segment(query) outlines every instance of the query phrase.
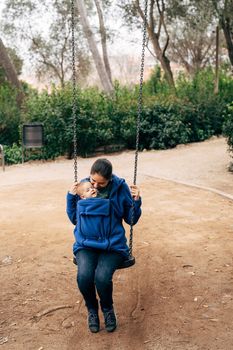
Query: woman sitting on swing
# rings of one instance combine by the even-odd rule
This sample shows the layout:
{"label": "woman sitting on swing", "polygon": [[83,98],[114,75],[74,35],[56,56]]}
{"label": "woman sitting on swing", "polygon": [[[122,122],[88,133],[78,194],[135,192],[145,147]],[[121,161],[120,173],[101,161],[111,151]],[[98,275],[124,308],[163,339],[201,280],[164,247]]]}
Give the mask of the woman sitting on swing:
{"label": "woman sitting on swing", "polygon": [[[75,240],[73,251],[77,261],[78,269],[77,281],[79,289],[84,298],[88,313],[88,325],[91,332],[95,333],[99,331],[98,301],[96,295],[96,289],[100,300],[100,304],[104,317],[106,330],[110,332],[114,331],[117,326],[116,317],[113,306],[113,285],[112,280],[115,270],[121,266],[124,261],[129,258],[129,250],[123,224],[123,219],[127,224],[131,223],[136,224],[141,214],[141,198],[139,194],[139,188],[135,185],[128,187],[124,179],[118,177],[112,173],[112,163],[106,159],[99,159],[94,162],[91,168],[90,176],[80,182],[89,182],[89,185],[81,186],[76,182],[67,195],[67,213],[70,220],[75,226],[74,232]],[[132,199],[135,205],[132,208]]]}

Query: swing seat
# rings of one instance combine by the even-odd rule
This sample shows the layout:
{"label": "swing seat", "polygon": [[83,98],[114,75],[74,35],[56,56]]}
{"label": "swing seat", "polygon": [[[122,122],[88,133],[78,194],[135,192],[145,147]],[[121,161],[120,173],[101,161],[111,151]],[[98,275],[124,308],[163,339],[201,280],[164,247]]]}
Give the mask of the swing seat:
{"label": "swing seat", "polygon": [[120,269],[128,268],[134,265],[135,263],[135,257],[131,256],[127,259],[125,260],[124,260],[120,266],[117,268]]}
{"label": "swing seat", "polygon": [[[131,256],[128,259],[124,260],[122,264],[117,268],[120,269],[128,268],[134,265],[135,263],[135,257]],[[77,264],[76,258],[74,255],[73,257],[73,262],[76,266]]]}

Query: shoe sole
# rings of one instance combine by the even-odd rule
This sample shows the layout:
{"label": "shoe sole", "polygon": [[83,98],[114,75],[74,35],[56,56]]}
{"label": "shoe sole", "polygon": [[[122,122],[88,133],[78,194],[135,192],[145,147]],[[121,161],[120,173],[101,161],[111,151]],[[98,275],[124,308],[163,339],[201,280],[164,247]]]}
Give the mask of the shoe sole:
{"label": "shoe sole", "polygon": [[99,328],[97,329],[98,328],[94,329],[93,329],[89,327],[90,332],[94,333],[98,333],[99,332]]}
{"label": "shoe sole", "polygon": [[115,329],[118,327],[116,326],[113,328],[106,328],[107,333],[108,332],[112,332],[116,330]]}

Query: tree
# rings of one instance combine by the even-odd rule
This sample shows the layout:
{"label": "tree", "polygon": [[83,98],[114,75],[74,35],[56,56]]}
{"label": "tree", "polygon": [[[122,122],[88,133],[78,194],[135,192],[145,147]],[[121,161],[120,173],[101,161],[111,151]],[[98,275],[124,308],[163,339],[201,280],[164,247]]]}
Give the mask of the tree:
{"label": "tree", "polygon": [[213,10],[206,1],[196,1],[192,0],[177,4],[176,0],[172,0],[170,4],[168,16],[169,21],[168,22],[172,40],[169,52],[170,52],[172,59],[182,65],[190,75],[194,75],[198,71],[213,62],[215,47],[215,35],[214,30],[216,23],[214,16]]}
{"label": "tree", "polygon": [[6,75],[6,77],[10,84],[16,88],[18,92],[17,99],[18,104],[21,105],[23,97],[23,94],[21,84],[18,78],[16,70],[8,54],[7,50],[4,45],[2,40],[0,37],[0,65],[3,69]]}
{"label": "tree", "polygon": [[[164,0],[150,0],[149,3],[149,7],[148,12],[149,12],[147,24],[146,28],[151,45],[152,45],[153,53],[158,61],[159,61],[164,72],[166,80],[170,85],[174,87],[174,81],[169,59],[167,55],[167,51],[169,44],[170,40],[170,36],[168,30],[166,20],[167,20],[166,16],[167,12],[166,5]],[[139,0],[131,1],[133,0],[122,0],[120,7],[124,10],[124,18],[131,27],[134,24],[138,25],[138,16],[144,21],[145,17],[144,11],[139,2]]]}
{"label": "tree", "polygon": [[100,24],[100,29],[102,42],[103,54],[103,59],[102,59],[98,49],[94,34],[91,28],[87,14],[86,8],[85,4],[83,0],[76,0],[77,6],[79,13],[80,22],[81,22],[85,36],[87,40],[96,68],[104,90],[107,93],[111,93],[113,90],[113,86],[111,80],[111,75],[110,68],[108,60],[106,45],[106,33],[104,25],[102,13],[99,1],[95,0],[95,3],[97,8]]}
{"label": "tree", "polygon": [[[70,62],[71,52],[71,5],[70,0],[31,0],[25,1],[7,0],[4,12],[4,33],[10,37],[12,41],[17,38],[22,42],[27,44],[31,62],[36,72],[37,76],[41,79],[51,79],[55,82],[59,82],[62,86],[71,79],[72,71],[72,66]],[[81,29],[77,19],[78,16],[76,11],[75,22],[75,31],[78,38],[78,45],[76,61],[78,62],[76,69],[78,75],[79,81],[89,73],[90,67],[90,63],[87,52],[85,47]],[[47,27],[43,32],[40,24],[42,16],[48,16]]]}
{"label": "tree", "polygon": [[[6,7],[4,13],[4,33],[11,37],[12,40],[18,36],[21,42],[27,43],[31,62],[39,78],[53,79],[56,83],[58,80],[63,87],[66,80],[70,80],[72,72],[72,66],[70,61],[71,53],[71,0],[30,0],[25,1],[11,0],[6,0]],[[111,0],[93,0],[86,0],[85,4],[81,0],[81,11],[85,10],[88,6],[88,16],[92,17],[94,13],[93,9],[95,4],[99,20],[99,31],[101,40],[103,55],[103,59],[98,55],[97,42],[92,31],[90,26],[83,15],[84,11],[80,17],[82,23],[80,24],[78,13],[78,5],[75,9],[75,37],[79,39],[75,41],[76,48],[76,59],[77,65],[76,70],[79,83],[89,74],[91,67],[91,63],[89,57],[89,51],[91,51],[94,62],[98,68],[97,70],[101,79],[107,80],[103,78],[105,70],[110,82],[105,90],[112,90],[112,83],[110,66],[107,51],[107,31],[104,23],[103,10],[103,4],[110,4]],[[41,16],[48,18],[44,32],[41,28]],[[92,36],[88,38],[89,49],[87,48],[85,38],[92,32]],[[84,27],[86,32],[82,33]],[[100,69],[102,63],[104,68]]]}
{"label": "tree", "polygon": [[229,57],[232,68],[233,66],[233,1],[231,0],[221,0],[223,1],[212,0],[212,3],[218,16],[220,27],[222,28],[225,38]]}

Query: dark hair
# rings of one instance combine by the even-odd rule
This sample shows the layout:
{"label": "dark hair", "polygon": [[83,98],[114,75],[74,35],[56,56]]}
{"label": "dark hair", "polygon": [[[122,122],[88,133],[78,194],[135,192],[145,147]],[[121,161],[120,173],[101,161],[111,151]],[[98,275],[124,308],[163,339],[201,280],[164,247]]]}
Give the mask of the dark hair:
{"label": "dark hair", "polygon": [[92,175],[96,173],[100,175],[106,179],[106,180],[110,180],[112,175],[112,165],[110,161],[104,158],[99,158],[101,159],[97,159],[93,164],[91,168],[91,172],[90,172]]}

